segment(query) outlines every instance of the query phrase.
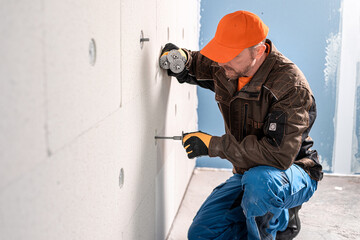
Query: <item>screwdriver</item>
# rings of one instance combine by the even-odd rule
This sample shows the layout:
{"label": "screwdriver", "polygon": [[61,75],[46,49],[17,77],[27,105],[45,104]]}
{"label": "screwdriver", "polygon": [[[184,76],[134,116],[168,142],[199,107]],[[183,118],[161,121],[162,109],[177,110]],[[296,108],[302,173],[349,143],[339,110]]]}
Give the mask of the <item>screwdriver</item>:
{"label": "screwdriver", "polygon": [[165,139],[178,140],[182,140],[184,135],[184,133],[183,131],[181,136],[174,136],[170,137],[164,136],[155,136],[155,139]]}
{"label": "screwdriver", "polygon": [[181,136],[165,137],[167,136],[155,136],[155,139],[167,139],[178,140],[182,140],[183,137]]}

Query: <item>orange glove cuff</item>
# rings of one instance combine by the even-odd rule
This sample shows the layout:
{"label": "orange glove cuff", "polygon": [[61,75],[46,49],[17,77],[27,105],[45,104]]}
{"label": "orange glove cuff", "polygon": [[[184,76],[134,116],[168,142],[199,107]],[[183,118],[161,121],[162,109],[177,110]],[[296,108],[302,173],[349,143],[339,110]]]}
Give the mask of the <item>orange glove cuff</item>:
{"label": "orange glove cuff", "polygon": [[211,135],[201,132],[193,132],[195,133],[190,133],[185,135],[182,141],[183,141],[183,145],[189,138],[194,136],[199,138],[206,146],[208,149],[209,147],[210,141],[212,137]]}

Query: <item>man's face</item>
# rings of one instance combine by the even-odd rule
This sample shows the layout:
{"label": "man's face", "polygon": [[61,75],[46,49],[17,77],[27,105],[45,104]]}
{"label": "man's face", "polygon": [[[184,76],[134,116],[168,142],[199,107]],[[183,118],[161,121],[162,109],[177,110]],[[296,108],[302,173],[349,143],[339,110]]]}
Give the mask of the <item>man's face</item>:
{"label": "man's face", "polygon": [[217,63],[220,67],[224,68],[226,76],[230,79],[237,79],[240,77],[250,77],[246,74],[252,69],[256,62],[255,57],[253,52],[247,48],[248,49],[245,49],[238,55],[230,61],[225,63]]}

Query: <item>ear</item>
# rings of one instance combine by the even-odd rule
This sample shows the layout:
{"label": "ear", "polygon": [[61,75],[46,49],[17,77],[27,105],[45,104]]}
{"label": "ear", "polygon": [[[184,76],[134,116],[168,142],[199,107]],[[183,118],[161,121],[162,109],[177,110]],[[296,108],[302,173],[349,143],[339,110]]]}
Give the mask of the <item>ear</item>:
{"label": "ear", "polygon": [[257,47],[257,52],[256,57],[257,59],[261,58],[261,57],[265,51],[266,50],[266,46],[265,45],[261,45]]}

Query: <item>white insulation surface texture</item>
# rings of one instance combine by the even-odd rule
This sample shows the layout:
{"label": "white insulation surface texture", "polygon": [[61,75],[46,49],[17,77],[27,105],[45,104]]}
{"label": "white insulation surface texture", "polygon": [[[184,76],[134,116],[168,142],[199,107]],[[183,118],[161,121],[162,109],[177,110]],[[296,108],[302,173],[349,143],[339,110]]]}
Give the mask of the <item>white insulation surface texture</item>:
{"label": "white insulation surface texture", "polygon": [[[0,127],[0,239],[14,240],[29,239],[39,240],[74,239],[166,239],[194,168],[195,160],[188,159],[180,141],[164,140],[155,140],[155,135],[172,136],[197,129],[197,98],[195,86],[179,83],[158,67],[158,60],[161,49],[168,42],[193,50],[198,50],[199,16],[199,1],[131,0],[111,0],[47,1],[41,0],[27,1],[3,1],[0,10],[1,19],[0,26],[0,76],[0,110],[1,114]],[[140,45],[141,31],[148,41]]]}

